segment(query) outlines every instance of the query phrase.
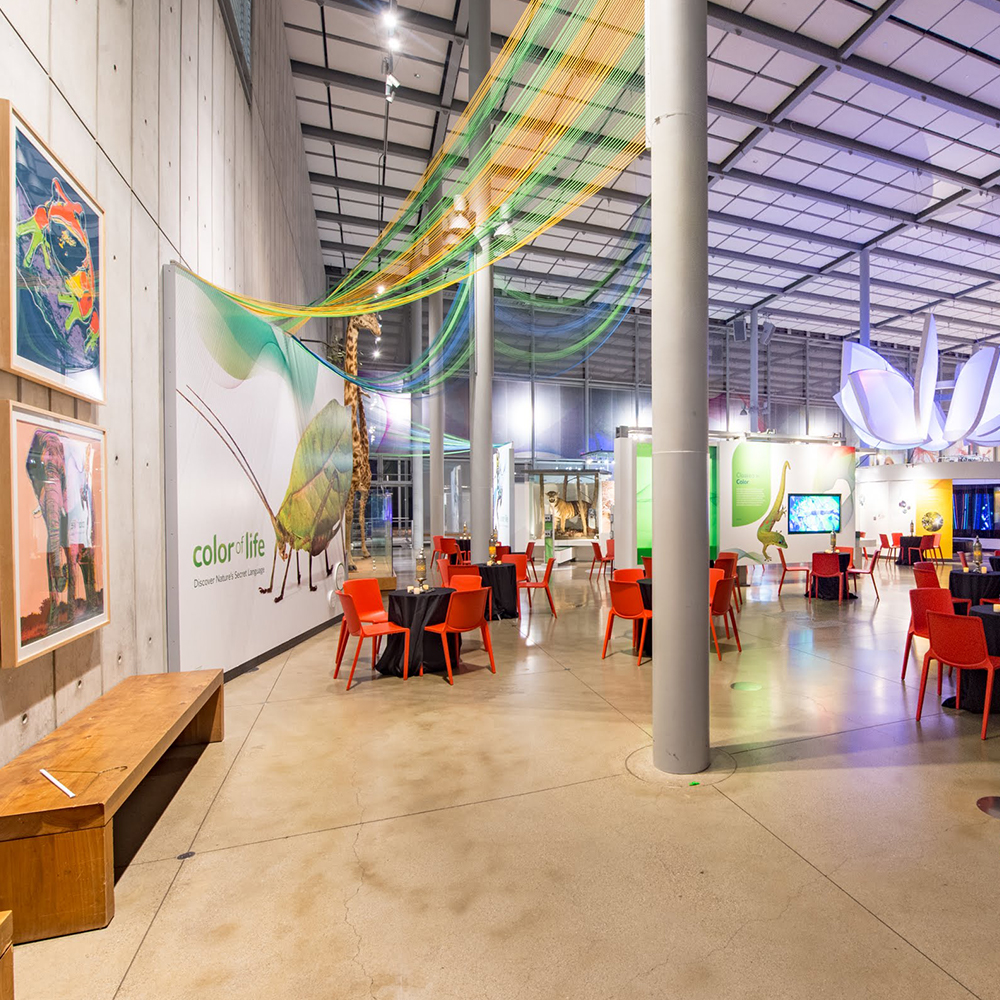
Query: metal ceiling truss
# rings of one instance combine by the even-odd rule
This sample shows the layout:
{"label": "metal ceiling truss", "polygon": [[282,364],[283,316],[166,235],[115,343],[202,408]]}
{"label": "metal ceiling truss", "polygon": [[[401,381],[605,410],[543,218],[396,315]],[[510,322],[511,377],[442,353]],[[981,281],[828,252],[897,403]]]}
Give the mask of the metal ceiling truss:
{"label": "metal ceiling truss", "polygon": [[[787,115],[835,71],[998,127],[1000,109],[858,56],[857,50],[879,26],[891,19],[915,30],[894,16],[904,0],[888,0],[839,49],[713,3],[708,4],[709,24],[817,64],[817,69],[770,114],[710,97],[708,111],[755,127],[721,163],[707,166],[710,179],[728,178],[760,188],[836,205],[896,223],[891,229],[865,244],[715,212],[709,214],[714,221],[841,249],[846,252],[824,266],[813,267],[715,248],[711,255],[780,270],[797,270],[805,276],[749,306],[737,305],[737,316],[757,307],[777,313],[776,299],[788,295],[808,296],[815,301],[840,301],[800,289],[817,276],[858,283],[858,276],[837,270],[865,248],[888,260],[960,274],[979,282],[968,289],[948,294],[874,279],[871,284],[933,299],[928,304],[909,311],[900,311],[875,325],[882,327],[937,305],[968,296],[969,303],[995,309],[997,304],[970,295],[1000,279],[1000,274],[882,248],[880,244],[914,226],[999,247],[1000,237],[933,220],[933,215],[960,202],[971,193],[999,194],[995,185],[1000,172],[979,178],[788,119]],[[737,162],[771,131],[807,140],[919,174],[926,174],[959,186],[959,191],[918,213],[908,213],[738,169]],[[449,43],[439,95],[400,87],[395,99],[435,113],[430,150],[392,142],[390,153],[425,163],[443,144],[451,114],[460,114],[466,105],[454,97],[467,35],[468,0],[457,0],[453,21],[410,9],[406,13],[406,28],[444,39]],[[293,75],[349,91],[383,97],[383,84],[374,80],[293,60]],[[304,136],[381,153],[382,141],[303,124]],[[358,0],[320,0],[325,6],[375,18],[389,5]],[[369,193],[378,185],[312,172],[309,179],[319,186]],[[642,196],[608,187],[599,196],[635,206],[645,200]],[[561,226],[605,236],[600,228],[566,219]],[[324,213],[324,221],[363,225],[366,220]],[[577,252],[558,254],[564,258],[599,264],[601,258]],[[403,201],[410,192],[383,186],[380,193]],[[538,276],[538,280],[573,282],[561,276]],[[992,329],[988,325],[952,318],[952,322]],[[544,248],[529,248],[540,256],[558,255]],[[497,49],[507,40],[496,33],[491,41]],[[994,11],[996,0],[975,0]],[[356,252],[340,243],[341,252]],[[335,246],[325,240],[325,250]]]}

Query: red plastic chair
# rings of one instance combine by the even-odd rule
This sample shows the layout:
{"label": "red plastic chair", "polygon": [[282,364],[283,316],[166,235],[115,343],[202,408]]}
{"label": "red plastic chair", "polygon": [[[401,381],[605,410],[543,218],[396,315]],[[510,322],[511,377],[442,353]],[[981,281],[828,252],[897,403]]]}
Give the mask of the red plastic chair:
{"label": "red plastic chair", "polygon": [[599,542],[592,541],[593,550],[594,554],[588,579],[592,579],[594,567],[599,565],[599,578],[605,567],[613,563],[613,557],[610,553],[606,556],[602,554]]}
{"label": "red plastic chair", "polygon": [[534,557],[535,541],[529,541],[526,546],[525,553],[528,565],[532,571],[533,576],[536,582],[538,579],[537,568],[534,562]]}
{"label": "red plastic chair", "polygon": [[529,604],[529,609],[531,606],[531,594],[533,589],[540,589],[544,591],[548,600],[553,618],[557,618],[557,614],[555,608],[549,585],[552,570],[555,563],[554,557],[550,557],[547,562],[544,575],[542,581],[526,581],[523,585],[528,592]]}
{"label": "red plastic chair", "polygon": [[[376,640],[383,636],[401,633],[405,634],[404,651],[404,681],[408,675],[410,635],[410,629],[388,621],[375,623],[361,621],[353,599],[344,591],[338,591],[337,595],[340,599],[349,634],[359,639],[355,652],[346,689],[350,688],[364,640],[368,638],[372,639],[372,670],[375,670],[376,650]],[[340,650],[337,657],[334,678],[338,678],[344,650]]]}
{"label": "red plastic chair", "polygon": [[969,568],[968,563],[967,554],[963,549],[959,553],[959,557],[962,568]]}
{"label": "red plastic chair", "polygon": [[737,627],[735,613],[732,606],[735,586],[735,578],[731,576],[726,576],[716,584],[712,598],[709,605],[709,622],[718,657],[721,662],[722,658],[713,618],[722,617],[726,627],[726,635],[729,639],[729,624],[731,620],[738,650],[742,649]]}
{"label": "red plastic chair", "polygon": [[833,551],[840,553],[845,553],[849,555],[848,566],[848,573],[852,567],[853,569],[853,558],[854,548],[847,546],[837,546]]}
{"label": "red plastic chair", "polygon": [[608,614],[607,624],[602,652],[602,660],[606,655],[607,647],[611,636],[613,621],[616,617],[642,624],[638,651],[637,666],[641,663],[648,623],[652,618],[652,612],[644,607],[640,590],[636,582],[618,582],[613,580],[609,583],[612,607]]}
{"label": "red plastic chair", "polygon": [[946,589],[938,587],[933,589],[929,588],[909,590],[911,609],[911,616],[904,651],[901,676],[901,680],[905,679],[913,637],[929,638],[926,621],[928,611],[950,614],[954,614],[954,608],[950,594]]}
{"label": "red plastic chair", "polygon": [[875,552],[868,564],[866,568],[848,568],[848,579],[853,582],[855,593],[857,593],[857,581],[860,576],[869,576],[876,594],[876,598],[880,601],[880,597],[874,575],[877,564],[881,554],[881,545]]}
{"label": "red plastic chair", "polygon": [[778,594],[780,595],[785,577],[788,573],[806,573],[806,589],[808,594],[810,590],[810,586],[811,566],[799,563],[790,564],[786,563],[783,548],[777,549],[782,568],[781,580],[779,582]]}
{"label": "red plastic chair", "polygon": [[501,560],[503,556],[510,554],[510,546],[498,544],[495,548],[495,557]]}
{"label": "red plastic chair", "polygon": [[[484,586],[478,566],[455,566],[451,568],[449,586],[458,591],[468,591],[482,589]],[[492,588],[486,588],[488,593],[488,599],[489,619],[492,620]]]}
{"label": "red plastic chair", "polygon": [[934,558],[935,541],[934,543],[935,535],[925,535],[920,537],[919,547],[909,547],[909,555],[912,563],[914,556],[915,552],[922,558],[926,555],[930,558]]}
{"label": "red plastic chair", "polygon": [[447,554],[437,560],[438,571],[441,578],[442,586],[446,587],[450,586],[450,574],[453,567]]}
{"label": "red plastic chair", "polygon": [[898,559],[901,555],[901,545],[902,533],[891,533],[892,547]]}
{"label": "red plastic chair", "polygon": [[943,551],[941,545],[942,532],[937,532],[933,534],[933,543],[932,550],[939,562],[939,563],[943,562]]}
{"label": "red plastic chair", "polygon": [[887,557],[891,555],[893,546],[889,539],[888,535],[884,533],[879,533],[879,547],[885,551]]}
{"label": "red plastic chair", "polygon": [[623,569],[615,570],[612,575],[612,580],[619,582],[636,582],[640,579],[646,578],[644,569],[633,568]]}
{"label": "red plastic chair", "polygon": [[[506,554],[500,560],[501,564],[510,565],[514,565],[516,572],[517,604],[518,617],[520,617],[520,590],[527,585],[527,556],[522,553]],[[529,606],[530,604],[530,591],[529,593]]]}
{"label": "red plastic chair", "polygon": [[995,673],[1000,665],[1000,657],[989,655],[983,623],[978,617],[963,617],[929,610],[927,617],[930,647],[924,657],[916,720],[920,720],[930,662],[934,660],[938,661],[938,690],[941,691],[941,677],[944,666],[954,667],[956,674],[956,709],[960,708],[961,676],[963,670],[988,670],[981,738],[985,741],[991,704]]}
{"label": "red plastic chair", "polygon": [[645,576],[648,579],[652,579],[652,556],[643,556],[642,560]]}
{"label": "red plastic chair", "polygon": [[489,588],[481,588],[477,590],[456,591],[450,597],[444,623],[425,626],[425,631],[439,634],[442,642],[449,684],[453,684],[453,675],[447,636],[449,635],[479,630],[489,657],[491,671],[495,674],[496,670],[488,625],[485,616],[486,605],[489,592]]}
{"label": "red plastic chair", "polygon": [[840,561],[838,552],[819,552],[813,554],[812,567],[808,578],[809,582],[807,593],[810,600],[812,599],[812,591],[818,579],[838,579],[838,603],[843,601],[844,583],[844,576],[840,568]]}
{"label": "red plastic chair", "polygon": [[[342,590],[352,598],[360,621],[370,623],[388,622],[388,614],[384,607],[378,582],[373,577],[345,581]],[[341,659],[349,637],[345,615],[342,619],[337,651],[337,662]],[[376,640],[375,654],[377,655],[379,642]]]}
{"label": "red plastic chair", "polygon": [[733,590],[736,606],[738,610],[742,607],[742,599],[737,572],[738,558],[737,552],[719,552],[714,562],[714,567],[723,569],[725,573],[726,578],[733,578],[736,582]]}
{"label": "red plastic chair", "polygon": [[[925,562],[920,562],[913,565],[915,585],[919,589],[941,589],[941,584],[936,568],[933,563]],[[955,607],[964,606],[964,613],[968,614],[971,609],[971,599],[952,597],[952,602]]]}

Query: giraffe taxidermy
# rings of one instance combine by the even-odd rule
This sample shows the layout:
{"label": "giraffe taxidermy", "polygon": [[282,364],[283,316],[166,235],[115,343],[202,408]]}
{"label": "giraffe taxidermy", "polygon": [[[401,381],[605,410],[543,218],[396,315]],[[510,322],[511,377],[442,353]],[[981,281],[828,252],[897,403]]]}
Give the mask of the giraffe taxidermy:
{"label": "giraffe taxidermy", "polygon": [[[350,527],[353,523],[355,494],[359,497],[359,509],[358,518],[361,545],[360,552],[362,558],[369,558],[366,536],[365,514],[371,481],[371,471],[369,459],[369,441],[363,402],[364,393],[355,383],[345,380],[344,393],[344,403],[352,410],[352,434],[353,464],[351,481],[346,507],[346,523],[348,527],[345,540],[347,544],[349,569],[356,569],[353,559]],[[359,334],[363,329],[377,339],[381,337],[381,328],[377,316],[371,312],[350,318],[345,334],[344,371],[355,378],[358,374],[358,346]]]}

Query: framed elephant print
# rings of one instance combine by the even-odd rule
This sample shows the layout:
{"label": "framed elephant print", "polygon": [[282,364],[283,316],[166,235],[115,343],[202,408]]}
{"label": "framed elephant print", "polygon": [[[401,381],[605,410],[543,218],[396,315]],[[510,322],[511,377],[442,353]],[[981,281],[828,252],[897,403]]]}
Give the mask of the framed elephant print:
{"label": "framed elephant print", "polygon": [[0,297],[0,366],[14,373],[91,402],[105,402],[103,306],[104,214],[99,205],[9,103],[0,99]]}
{"label": "framed elephant print", "polygon": [[0,667],[16,667],[109,623],[106,494],[106,432],[96,426],[8,400],[0,408],[0,595]]}

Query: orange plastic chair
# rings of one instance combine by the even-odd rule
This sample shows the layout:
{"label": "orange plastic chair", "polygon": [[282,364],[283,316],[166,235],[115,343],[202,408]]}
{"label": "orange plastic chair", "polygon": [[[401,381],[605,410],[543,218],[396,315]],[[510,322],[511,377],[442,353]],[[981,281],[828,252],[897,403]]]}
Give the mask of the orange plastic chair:
{"label": "orange plastic chair", "polygon": [[723,570],[716,568],[709,568],[709,593],[708,597],[710,605],[714,597],[715,590],[719,582],[726,577]]}
{"label": "orange plastic chair", "polygon": [[[340,599],[349,634],[359,639],[355,652],[346,689],[350,688],[364,640],[368,638],[372,639],[372,670],[375,670],[376,652],[376,640],[383,636],[401,633],[405,634],[404,651],[404,681],[408,675],[410,635],[410,629],[388,621],[375,623],[361,621],[353,599],[344,591],[337,591],[337,595]],[[338,678],[344,650],[340,650],[337,657],[334,678]]]}
{"label": "orange plastic chair", "polygon": [[450,597],[444,623],[425,626],[425,631],[439,634],[442,642],[449,684],[453,684],[453,675],[447,636],[449,635],[479,630],[489,657],[491,671],[495,674],[496,670],[488,625],[485,616],[486,605],[489,592],[489,588],[481,588],[477,590],[456,591]]}
{"label": "orange plastic chair", "polygon": [[810,590],[810,586],[811,566],[799,563],[791,564],[786,563],[783,548],[777,549],[782,568],[782,574],[779,583],[778,594],[780,595],[785,577],[788,573],[806,573],[806,589],[808,594]]}
{"label": "orange plastic chair", "polygon": [[607,647],[611,636],[613,621],[616,617],[642,624],[638,652],[637,665],[641,664],[642,656],[648,624],[652,617],[652,612],[644,607],[640,590],[637,582],[618,582],[613,580],[609,583],[612,607],[608,614],[607,624],[602,652],[602,660],[606,655]]}
{"label": "orange plastic chair", "polygon": [[995,673],[1000,664],[1000,657],[989,655],[983,623],[977,616],[967,617],[929,611],[927,617],[930,648],[924,657],[916,720],[920,720],[930,662],[934,660],[938,661],[938,690],[941,691],[941,676],[944,666],[954,667],[956,674],[956,709],[960,708],[961,678],[962,670],[988,670],[981,738],[985,741],[990,711]]}
{"label": "orange plastic chair", "polygon": [[722,658],[713,618],[722,617],[726,627],[726,635],[729,639],[729,624],[731,619],[738,650],[742,650],[736,622],[735,612],[732,607],[735,584],[735,577],[726,576],[716,584],[712,598],[709,604],[709,622],[718,657],[721,662]]}
{"label": "orange plastic chair", "polygon": [[901,545],[902,533],[891,533],[892,547],[898,559],[901,555]]}
{"label": "orange plastic chair", "polygon": [[844,577],[840,569],[839,553],[818,552],[813,554],[812,567],[809,576],[809,588],[806,595],[812,600],[812,590],[818,579],[838,579],[838,603],[843,601]]}
{"label": "orange plastic chair", "polygon": [[[466,591],[482,589],[484,587],[479,569],[475,566],[456,566],[451,568],[449,586],[458,591]],[[492,619],[492,588],[486,588],[488,593],[489,619]]]}
{"label": "orange plastic chair", "polygon": [[610,561],[612,572],[614,568],[615,548],[614,537],[607,540],[606,553],[606,559]]}
{"label": "orange plastic chair", "polygon": [[904,651],[904,656],[902,665],[901,680],[905,679],[913,637],[929,638],[926,621],[928,611],[950,614],[955,614],[951,596],[948,590],[939,587],[909,590],[911,616]]}
{"label": "orange plastic chair", "polygon": [[876,598],[880,601],[880,597],[875,579],[874,572],[881,554],[881,546],[878,547],[866,568],[857,568],[849,567],[848,572],[848,579],[853,582],[855,593],[857,592],[857,583],[858,577],[865,576],[869,576],[876,594]]}
{"label": "orange plastic chair", "polygon": [[599,542],[592,541],[593,550],[594,554],[588,579],[592,579],[594,567],[599,565],[599,577],[604,570],[606,565],[609,565],[614,561],[611,555],[606,556],[602,554]]}
{"label": "orange plastic chair", "polygon": [[941,541],[942,533],[938,532],[933,534],[933,545],[932,550],[939,562],[943,562],[943,551],[941,547]]}
{"label": "orange plastic chair", "polygon": [[535,541],[529,541],[526,546],[525,553],[527,563],[531,570],[535,581],[538,580],[537,568],[534,562],[534,557]]}
{"label": "orange plastic chair", "polygon": [[633,568],[623,569],[615,570],[612,575],[612,580],[619,582],[636,582],[640,579],[646,578],[644,569]]}
{"label": "orange plastic chair", "polygon": [[450,574],[453,567],[447,555],[447,554],[437,559],[437,565],[442,585],[447,588],[450,584]]}
{"label": "orange plastic chair", "polygon": [[884,533],[879,533],[879,546],[886,551],[887,556],[891,555],[892,545],[888,536]]}
{"label": "orange plastic chair", "polygon": [[547,562],[544,575],[542,581],[527,581],[522,585],[527,589],[529,601],[529,609],[531,606],[531,594],[533,589],[540,589],[544,591],[548,600],[553,618],[558,618],[554,605],[553,599],[549,587],[549,583],[552,571],[555,561],[554,557],[550,557]]}
{"label": "orange plastic chair", "polygon": [[471,562],[470,553],[462,550],[458,543],[457,539],[446,537],[442,539],[442,550],[449,558],[454,557],[454,564],[468,564]]}
{"label": "orange plastic chair", "polygon": [[734,552],[719,552],[714,561],[714,567],[723,569],[725,573],[726,578],[733,578],[736,582],[733,589],[737,611],[741,608],[743,603],[737,574],[738,554]]}
{"label": "orange plastic chair", "polygon": [[[345,581],[342,590],[352,598],[360,621],[371,623],[385,622],[389,620],[382,601],[381,592],[377,581],[373,577]],[[337,651],[337,661],[339,662],[347,645],[349,634],[347,628],[346,615],[342,619]],[[378,651],[379,642],[376,638],[376,656]]]}
{"label": "orange plastic chair", "polygon": [[849,554],[848,567],[848,572],[853,566],[853,558],[854,548],[847,546],[837,546],[833,551],[840,553],[845,553]]}
{"label": "orange plastic chair", "polygon": [[[500,560],[501,564],[510,565],[514,565],[516,573],[517,603],[517,612],[519,618],[521,613],[520,608],[520,590],[525,587],[528,581],[527,576],[527,556],[523,553],[505,554]],[[529,593],[529,605],[530,603],[530,591]]]}
{"label": "orange plastic chair", "polygon": [[645,577],[652,580],[652,557],[648,556],[643,556],[642,559]]}

